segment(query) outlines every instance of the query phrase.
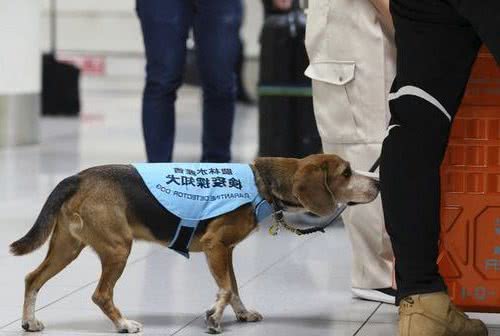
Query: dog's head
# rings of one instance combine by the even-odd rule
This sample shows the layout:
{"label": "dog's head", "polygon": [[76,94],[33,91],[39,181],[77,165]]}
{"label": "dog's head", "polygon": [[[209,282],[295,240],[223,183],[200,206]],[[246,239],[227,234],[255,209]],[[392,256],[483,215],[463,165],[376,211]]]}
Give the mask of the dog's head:
{"label": "dog's head", "polygon": [[305,209],[319,216],[324,216],[332,214],[337,209],[337,203],[353,203],[358,204],[371,202],[376,198],[379,192],[379,180],[366,173],[357,172],[353,170],[348,162],[335,155],[321,154],[312,155],[298,161],[298,166],[293,178],[293,182],[292,193]]}

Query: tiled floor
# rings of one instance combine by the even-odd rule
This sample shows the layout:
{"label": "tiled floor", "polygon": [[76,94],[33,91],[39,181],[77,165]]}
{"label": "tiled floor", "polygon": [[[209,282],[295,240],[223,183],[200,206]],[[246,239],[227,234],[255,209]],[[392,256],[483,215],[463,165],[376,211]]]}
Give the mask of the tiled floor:
{"label": "tiled floor", "polygon": [[[86,79],[84,83],[82,120],[43,119],[41,145],[0,150],[0,335],[21,335],[20,320],[25,274],[37,266],[46,251],[46,247],[28,256],[14,257],[8,254],[7,245],[28,230],[47,195],[60,179],[83,168],[98,164],[140,161],[144,160],[142,137],[140,126],[140,84],[135,80]],[[262,229],[237,247],[235,262],[243,299],[247,305],[261,312],[266,319],[258,324],[239,324],[229,308],[226,312],[223,327],[226,335],[332,335],[387,336],[396,335],[397,316],[395,307],[356,300],[350,295],[350,245],[343,228],[337,225],[326,233],[302,238],[285,233],[273,238]],[[144,335],[202,335],[204,331],[203,311],[213,303],[216,288],[209,273],[203,256],[194,254],[189,262],[182,257],[163,248],[145,243],[136,243],[128,265],[115,290],[115,302],[129,318],[144,322]],[[43,335],[110,335],[113,331],[112,326],[90,299],[100,272],[99,260],[88,249],[63,272],[47,284],[39,294],[37,317],[47,325]],[[195,88],[183,88],[179,100],[177,143],[174,157],[179,161],[196,161],[200,155],[199,95]],[[255,107],[239,107],[235,127],[234,156],[236,161],[249,162],[255,156],[257,148],[257,112]],[[493,335],[499,335],[500,318],[496,315],[483,316],[491,326]]]}

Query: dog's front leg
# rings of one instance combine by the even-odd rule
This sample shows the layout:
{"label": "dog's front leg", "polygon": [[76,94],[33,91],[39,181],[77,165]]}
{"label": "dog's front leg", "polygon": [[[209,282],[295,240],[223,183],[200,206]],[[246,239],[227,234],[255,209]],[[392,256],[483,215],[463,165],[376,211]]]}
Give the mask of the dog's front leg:
{"label": "dog's front leg", "polygon": [[219,241],[215,243],[211,243],[204,249],[210,270],[219,288],[216,301],[212,308],[206,312],[206,321],[209,333],[220,333],[222,329],[220,324],[221,322],[224,310],[231,301],[233,296],[232,290],[229,264],[230,258],[230,249]]}
{"label": "dog's front leg", "polygon": [[252,310],[248,310],[240,299],[238,286],[234,271],[232,256],[233,256],[233,249],[231,247],[229,257],[229,271],[231,279],[231,285],[233,294],[230,303],[233,309],[238,320],[242,322],[257,322],[262,320],[263,318],[261,314],[257,312]]}

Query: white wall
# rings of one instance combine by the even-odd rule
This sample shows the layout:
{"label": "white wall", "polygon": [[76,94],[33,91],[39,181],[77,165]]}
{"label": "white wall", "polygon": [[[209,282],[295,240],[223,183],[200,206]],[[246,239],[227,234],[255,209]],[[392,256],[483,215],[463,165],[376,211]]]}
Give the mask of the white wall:
{"label": "white wall", "polygon": [[263,22],[263,9],[261,0],[244,0],[245,8],[245,19],[242,29],[242,36],[245,43],[246,51],[246,56],[257,57],[260,51],[260,46],[258,41],[260,34],[261,29]]}
{"label": "white wall", "polygon": [[[142,38],[138,20],[135,13],[135,0],[57,0],[58,15],[57,26],[57,46],[59,50],[79,53],[108,54],[138,55],[143,53]],[[262,22],[262,7],[261,0],[244,0],[245,6],[245,19],[242,34],[245,44],[247,56],[257,56],[259,52],[258,38]],[[44,51],[49,49],[49,15],[48,11],[50,0],[43,0],[44,13],[42,23],[42,44]]]}
{"label": "white wall", "polygon": [[41,63],[39,38],[40,14],[40,5],[38,0],[0,0],[0,95],[23,94],[40,93],[40,75]]}

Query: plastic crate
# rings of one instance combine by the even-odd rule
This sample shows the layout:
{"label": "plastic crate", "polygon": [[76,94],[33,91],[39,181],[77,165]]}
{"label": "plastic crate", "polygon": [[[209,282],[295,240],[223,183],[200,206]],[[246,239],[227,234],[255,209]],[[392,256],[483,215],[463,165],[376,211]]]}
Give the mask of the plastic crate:
{"label": "plastic crate", "polygon": [[480,53],[473,70],[461,108],[454,122],[447,151],[441,169],[441,192],[442,196],[440,254],[438,260],[440,271],[448,285],[450,295],[455,304],[467,311],[492,312],[500,312],[500,71],[491,55],[484,49]]}

